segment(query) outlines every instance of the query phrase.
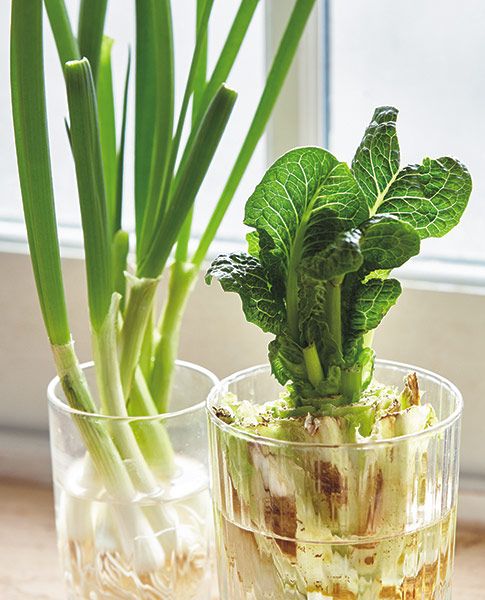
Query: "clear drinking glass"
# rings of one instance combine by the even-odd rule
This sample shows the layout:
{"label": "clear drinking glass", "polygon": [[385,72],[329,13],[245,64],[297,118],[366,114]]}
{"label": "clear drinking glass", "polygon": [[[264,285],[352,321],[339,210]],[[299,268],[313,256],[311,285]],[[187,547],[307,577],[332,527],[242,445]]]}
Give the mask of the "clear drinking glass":
{"label": "clear drinking glass", "polygon": [[423,400],[432,404],[439,422],[422,432],[378,441],[340,445],[309,444],[257,437],[240,431],[216,417],[212,409],[225,394],[232,393],[240,400],[261,403],[278,398],[282,388],[271,375],[269,366],[260,366],[243,371],[221,381],[209,396],[209,438],[219,580],[221,600],[375,600],[379,599],[450,600],[454,546],[462,398],[455,386],[440,376],[411,366],[378,360],[375,375],[376,382],[402,387],[403,379],[412,370],[417,373]]}
{"label": "clear drinking glass", "polygon": [[[48,388],[51,445],[59,551],[69,599],[128,600],[207,600],[214,597],[217,585],[213,565],[213,521],[208,488],[207,425],[205,403],[209,391],[217,381],[214,375],[201,367],[177,360],[171,402],[172,412],[152,417],[119,418],[76,411],[67,405],[58,378],[53,379]],[[117,483],[105,486],[92,457],[87,451],[80,432],[83,428],[108,434],[112,441],[135,438],[142,449],[152,482],[149,487],[138,486],[139,466],[128,456],[124,457],[124,466],[134,484],[136,494],[117,493]],[[173,469],[168,477],[166,470],[166,461],[157,452],[153,436],[165,443],[169,438],[173,452]],[[92,363],[82,366],[91,388],[95,390],[95,372]]]}

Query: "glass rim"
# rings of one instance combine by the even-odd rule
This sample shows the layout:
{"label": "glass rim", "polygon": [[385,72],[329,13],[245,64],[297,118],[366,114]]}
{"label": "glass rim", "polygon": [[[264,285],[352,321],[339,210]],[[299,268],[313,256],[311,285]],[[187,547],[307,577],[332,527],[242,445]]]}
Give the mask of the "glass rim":
{"label": "glass rim", "polygon": [[463,408],[463,397],[456,385],[446,378],[432,371],[406,363],[383,359],[376,359],[375,366],[391,367],[415,372],[433,379],[451,392],[455,398],[455,406],[453,411],[445,418],[439,421],[430,427],[421,431],[384,439],[380,439],[358,442],[348,442],[340,444],[327,444],[320,442],[307,442],[282,440],[259,435],[241,430],[231,424],[226,423],[217,417],[212,410],[217,394],[230,385],[245,378],[251,374],[270,371],[271,367],[268,363],[259,364],[236,372],[220,380],[209,392],[206,403],[206,408],[210,421],[218,428],[246,440],[262,444],[283,447],[318,448],[351,448],[362,449],[405,442],[409,440],[431,436],[447,428],[460,419]]}
{"label": "glass rim", "polygon": [[[59,397],[57,390],[60,383],[60,378],[57,374],[49,383],[47,387],[47,394],[49,406],[69,415],[86,418],[93,418],[113,422],[132,422],[136,421],[145,422],[156,420],[171,420],[191,414],[205,408],[206,404],[206,399],[182,409],[153,415],[126,416],[116,415],[109,415],[98,412],[89,412],[78,409],[72,407]],[[177,359],[175,362],[176,366],[183,367],[196,372],[208,378],[212,384],[211,390],[218,385],[219,380],[216,375],[206,368],[191,362]],[[94,361],[88,361],[80,364],[80,368],[85,371],[94,367]]]}

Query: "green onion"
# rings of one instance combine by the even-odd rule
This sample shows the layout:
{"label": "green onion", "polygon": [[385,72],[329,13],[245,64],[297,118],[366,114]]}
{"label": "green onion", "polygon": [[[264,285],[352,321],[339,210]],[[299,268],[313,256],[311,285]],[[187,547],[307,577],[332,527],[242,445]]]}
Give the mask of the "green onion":
{"label": "green onion", "polygon": [[[129,107],[130,53],[124,77],[123,110],[117,123],[111,52],[113,41],[104,35],[108,0],[81,0],[76,37],[63,0],[44,0],[64,74],[70,121],[65,123],[74,161],[83,232],[88,292],[87,296],[96,379],[96,394],[91,393],[75,352],[68,321],[61,266],[51,170],[44,81],[41,0],[12,0],[11,47],[11,86],[17,158],[27,232],[38,295],[57,370],[69,406],[94,416],[76,415],[72,416],[87,449],[81,480],[75,483],[106,493],[119,502],[109,515],[83,500],[82,506],[104,520],[96,535],[86,529],[84,533],[94,555],[107,553],[106,539],[112,538],[120,554],[136,540],[143,548],[135,568],[144,576],[161,569],[167,556],[176,560],[190,554],[195,540],[183,528],[175,534],[159,536],[158,531],[174,532],[174,516],[159,503],[145,506],[137,500],[157,494],[159,488],[172,483],[177,459],[164,420],[146,420],[170,409],[170,395],[183,313],[204,257],[267,122],[293,58],[314,0],[297,0],[252,123],[222,195],[192,260],[188,256],[194,204],[230,118],[238,94],[224,85],[236,61],[259,1],[242,0],[211,74],[206,73],[210,33],[209,23],[214,0],[197,0],[195,42],[180,109],[175,115],[174,95],[175,65],[171,1],[167,0],[136,0],[134,169],[135,228],[133,244],[137,256],[129,256],[130,235],[122,229],[126,142],[129,132]],[[175,259],[169,268],[170,280],[158,323],[155,314],[159,280],[173,253]],[[80,499],[68,499],[65,511],[73,533],[83,528],[84,518],[76,522]],[[116,417],[105,422],[94,413]]]}

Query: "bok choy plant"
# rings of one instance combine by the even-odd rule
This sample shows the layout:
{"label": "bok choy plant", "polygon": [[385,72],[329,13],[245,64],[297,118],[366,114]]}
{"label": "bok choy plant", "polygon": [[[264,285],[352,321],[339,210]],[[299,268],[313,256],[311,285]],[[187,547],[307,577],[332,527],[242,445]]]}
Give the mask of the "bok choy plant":
{"label": "bok choy plant", "polygon": [[[214,0],[196,0],[195,44],[180,110],[176,115],[174,99],[175,59],[170,0],[137,0],[133,3],[136,22],[135,70],[135,154],[134,158],[135,246],[130,249],[130,237],[123,227],[123,200],[128,192],[123,187],[131,59],[127,65],[124,86],[123,111],[118,128],[115,117],[111,50],[113,41],[103,35],[108,0],[81,0],[76,35],[63,0],[44,0],[64,74],[69,110],[66,126],[75,166],[84,240],[89,312],[97,389],[89,388],[74,349],[64,293],[52,179],[47,124],[43,59],[42,0],[12,0],[11,37],[11,90],[19,174],[32,263],[43,316],[58,374],[69,406],[80,411],[120,417],[156,415],[168,411],[182,315],[202,263],[266,125],[291,64],[315,0],[296,0],[249,128],[222,193],[193,255],[188,254],[194,203],[229,120],[237,94],[225,86],[258,5],[258,0],[241,0],[212,73],[207,72],[208,27]],[[174,474],[174,455],[166,432],[160,424],[148,428],[143,436],[128,424],[109,428],[100,422],[73,416],[88,451],[82,478],[122,504],[133,502],[142,494],[154,495]],[[167,529],[173,522],[162,506],[151,510],[135,507],[114,517],[119,529],[148,542],[138,572],[147,573],[162,566],[171,549],[184,554],[185,546],[169,549],[148,534]],[[155,298],[162,274],[168,266],[171,275],[160,319],[155,316]]]}
{"label": "bok choy plant", "polygon": [[[226,393],[211,410],[221,426],[216,438],[217,466],[224,479],[226,472],[233,487],[232,504],[248,529],[267,533],[254,536],[254,548],[250,553],[246,537],[220,516],[228,569],[235,569],[230,581],[240,581],[241,589],[252,590],[251,598],[369,598],[434,597],[442,575],[430,576],[426,594],[421,596],[424,579],[435,563],[422,548],[439,547],[440,534],[452,548],[453,527],[448,522],[411,539],[405,535],[410,510],[425,510],[426,482],[433,459],[427,455],[430,438],[372,449],[368,444],[421,432],[438,422],[431,403],[422,403],[417,376],[409,373],[402,391],[374,380],[373,333],[401,293],[401,285],[390,272],[418,254],[422,238],[443,236],[459,222],[471,194],[471,178],[466,168],[452,157],[426,158],[419,164],[401,167],[396,127],[397,110],[392,107],[377,107],[350,166],[317,146],[291,149],[271,166],[246,203],[244,223],[249,227],[248,252],[220,255],[207,272],[207,283],[216,278],[224,290],[239,294],[246,319],[275,336],[268,349],[272,373],[284,390],[278,399],[258,399],[261,404]],[[345,536],[376,536],[361,546],[344,545]],[[362,450],[337,450],[345,445],[362,445]],[[258,451],[258,438],[267,442]],[[275,439],[291,445],[270,444]]]}

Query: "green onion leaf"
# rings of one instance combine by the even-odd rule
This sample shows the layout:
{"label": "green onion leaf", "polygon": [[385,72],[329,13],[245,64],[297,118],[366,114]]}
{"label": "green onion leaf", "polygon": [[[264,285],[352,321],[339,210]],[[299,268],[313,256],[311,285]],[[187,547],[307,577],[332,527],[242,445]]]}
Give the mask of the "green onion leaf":
{"label": "green onion leaf", "polygon": [[122,223],[123,186],[124,164],[125,145],[127,116],[128,100],[129,84],[131,64],[131,53],[129,50],[125,79],[122,118],[119,147],[117,157],[117,174],[116,197],[114,228],[115,232],[121,229]]}
{"label": "green onion leaf", "polygon": [[89,61],[91,66],[93,81],[97,82],[98,69],[99,65],[105,20],[108,0],[81,0],[79,13],[78,34],[78,41],[81,57],[86,57]]}
{"label": "green onion leaf", "polygon": [[[258,4],[260,0],[241,0],[241,3],[212,74],[206,87],[203,99],[200,102],[197,111],[204,111],[212,98],[219,88],[222,83],[225,82],[234,64]],[[199,118],[203,115],[199,113]]]}
{"label": "green onion leaf", "polygon": [[112,291],[111,266],[111,251],[101,152],[94,84],[88,60],[84,58],[79,61],[68,62],[65,67],[65,74],[70,118],[72,147],[75,163],[84,238],[88,291],[91,325],[95,332],[101,327],[109,309]]}
{"label": "green onion leaf", "polygon": [[53,190],[48,137],[43,65],[42,0],[13,0],[11,19],[11,86],[14,127],[19,174],[25,218],[34,274],[44,321],[51,344],[58,345],[69,344],[70,336],[62,277]]}
{"label": "green onion leaf", "polygon": [[158,277],[162,271],[164,267],[184,221],[194,202],[197,193],[204,178],[224,131],[236,100],[237,95],[234,91],[222,86],[208,109],[196,136],[196,141],[189,155],[184,162],[185,168],[178,173],[175,184],[171,202],[166,214],[157,216],[153,237],[147,253],[137,268],[139,277]]}
{"label": "green onion leaf", "polygon": [[75,60],[81,58],[77,41],[73,33],[69,17],[64,0],[45,0],[46,9],[57,48],[60,61],[63,69],[65,63],[71,60]]}
{"label": "green onion leaf", "polygon": [[[194,86],[200,71],[204,72],[206,54],[207,38],[207,29],[210,15],[213,4],[213,0],[207,0],[197,31],[196,41],[185,89],[175,134],[172,145],[167,169],[164,175],[164,181],[163,192],[161,198],[150,197],[147,209],[147,215],[151,215],[159,210],[163,213],[168,204],[170,191],[173,184],[173,174],[190,99],[194,90]],[[148,216],[145,222],[147,226],[154,224]],[[149,235],[151,231],[149,228],[145,235]]]}
{"label": "green onion leaf", "polygon": [[117,173],[116,131],[111,56],[111,52],[114,40],[104,35],[102,43],[99,67],[99,72],[97,92],[98,118],[104,178],[108,208],[109,228],[113,236],[119,227],[116,226],[117,216],[116,197]]}
{"label": "green onion leaf", "polygon": [[[157,210],[172,142],[174,113],[174,57],[172,23],[170,0],[163,0],[154,3],[153,16],[155,28],[155,70],[154,74],[156,85],[156,120],[150,124],[154,137],[148,183],[147,197],[144,203],[141,232],[137,246],[137,256],[141,256],[152,233],[153,216]],[[144,110],[142,106],[138,109]]]}
{"label": "green onion leaf", "polygon": [[157,102],[156,96],[157,90],[156,75],[157,77],[156,45],[153,2],[149,0],[136,0],[136,71],[135,94],[135,152],[134,173],[135,217],[137,240],[141,235],[141,230],[145,204],[147,196],[154,139],[153,132],[154,124],[156,120]]}
{"label": "green onion leaf", "polygon": [[[197,0],[196,33],[203,36],[200,49],[200,55],[198,59],[198,66],[195,73],[193,85],[192,106],[192,127],[196,129],[197,123],[197,119],[206,86],[208,44],[207,43],[207,26],[201,27],[205,20],[206,0]],[[183,263],[187,258],[189,241],[190,241],[194,208],[192,207],[182,227],[177,240],[176,253],[176,260]]]}

